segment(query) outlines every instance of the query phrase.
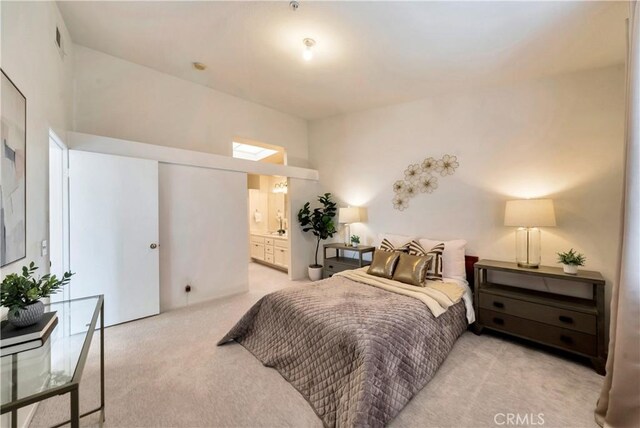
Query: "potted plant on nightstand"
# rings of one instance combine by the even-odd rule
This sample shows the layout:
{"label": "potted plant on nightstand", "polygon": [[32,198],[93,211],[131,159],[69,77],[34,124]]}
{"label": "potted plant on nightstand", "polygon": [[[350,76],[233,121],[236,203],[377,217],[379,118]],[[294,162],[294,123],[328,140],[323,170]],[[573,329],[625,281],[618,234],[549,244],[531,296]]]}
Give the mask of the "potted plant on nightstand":
{"label": "potted plant on nightstand", "polygon": [[360,243],[360,239],[359,236],[355,235],[352,235],[350,239],[352,247],[357,248]]}
{"label": "potted plant on nightstand", "polygon": [[318,197],[318,201],[323,205],[310,211],[310,202],[305,203],[303,207],[298,213],[298,220],[304,232],[311,232],[316,238],[315,263],[309,266],[309,277],[313,282],[322,278],[322,265],[318,264],[318,255],[319,245],[321,241],[332,237],[336,232],[334,221],[337,209],[336,203],[332,201],[330,192]]}
{"label": "potted plant on nightstand", "polygon": [[68,284],[73,274],[69,272],[64,273],[62,279],[58,279],[55,275],[47,274],[37,279],[33,277],[33,273],[38,269],[32,261],[29,265],[22,268],[22,274],[13,273],[6,276],[3,280],[0,286],[0,305],[9,308],[7,320],[16,327],[25,327],[37,323],[42,317],[44,313],[44,304],[40,299],[45,298],[60,291],[64,285]]}
{"label": "potted plant on nightstand", "polygon": [[578,271],[578,266],[584,266],[586,259],[584,255],[576,252],[572,247],[568,252],[558,253],[558,262],[563,264],[563,269],[566,274],[570,274],[575,275]]}

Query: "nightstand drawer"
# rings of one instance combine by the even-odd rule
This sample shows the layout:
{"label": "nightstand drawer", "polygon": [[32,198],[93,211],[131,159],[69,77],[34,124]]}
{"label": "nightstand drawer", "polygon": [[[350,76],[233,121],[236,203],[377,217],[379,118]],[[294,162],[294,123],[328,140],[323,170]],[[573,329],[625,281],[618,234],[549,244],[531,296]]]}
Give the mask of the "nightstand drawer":
{"label": "nightstand drawer", "polygon": [[325,268],[323,270],[323,274],[322,278],[324,279],[332,277],[336,272],[333,271]]}
{"label": "nightstand drawer", "polygon": [[346,270],[357,269],[361,267],[356,263],[350,262],[343,263],[334,259],[330,258],[325,260],[325,268],[337,272]]}
{"label": "nightstand drawer", "polygon": [[596,334],[596,316],[588,314],[531,302],[500,296],[480,290],[479,301],[479,307],[485,309],[522,318],[556,326],[589,334]]}
{"label": "nightstand drawer", "polygon": [[324,270],[335,273],[340,272],[346,270],[354,269],[354,267],[353,266],[343,265],[336,263],[330,263],[324,266]]}
{"label": "nightstand drawer", "polygon": [[336,273],[347,270],[357,269],[358,267],[352,265],[332,262],[326,264],[323,269],[323,274],[325,278],[331,276]]}
{"label": "nightstand drawer", "polygon": [[479,309],[479,316],[480,322],[486,327],[505,332],[514,334],[518,336],[571,351],[580,353],[591,356],[597,355],[597,343],[596,336],[575,331],[544,324],[534,321],[486,309]]}

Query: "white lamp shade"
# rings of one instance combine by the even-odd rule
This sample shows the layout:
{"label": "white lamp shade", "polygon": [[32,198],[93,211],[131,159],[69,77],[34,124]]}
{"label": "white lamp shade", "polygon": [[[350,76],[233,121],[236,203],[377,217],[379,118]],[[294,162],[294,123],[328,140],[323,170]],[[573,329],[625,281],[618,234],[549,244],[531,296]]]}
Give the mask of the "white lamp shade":
{"label": "white lamp shade", "polygon": [[528,200],[514,200],[506,202],[504,226],[526,227],[541,227],[556,226],[555,211],[552,199],[530,199]]}
{"label": "white lamp shade", "polygon": [[357,207],[349,207],[347,208],[339,208],[339,223],[347,224],[356,223],[361,221],[360,214],[360,209]]}

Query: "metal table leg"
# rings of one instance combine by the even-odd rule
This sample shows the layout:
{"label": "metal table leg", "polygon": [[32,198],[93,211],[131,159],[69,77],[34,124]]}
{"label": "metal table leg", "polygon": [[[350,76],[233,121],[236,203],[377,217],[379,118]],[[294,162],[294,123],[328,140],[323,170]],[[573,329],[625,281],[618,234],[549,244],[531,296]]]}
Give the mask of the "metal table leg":
{"label": "metal table leg", "polygon": [[100,377],[100,388],[101,400],[100,404],[101,408],[101,422],[105,422],[105,393],[104,370],[104,299],[102,302],[100,313]]}
{"label": "metal table leg", "polygon": [[70,422],[71,428],[79,428],[79,421],[80,417],[79,408],[79,388],[77,384],[76,387],[70,391]]}
{"label": "metal table leg", "polygon": [[[12,396],[12,401],[17,400],[18,396],[18,354],[16,353],[12,355],[11,364],[11,376],[12,388],[11,392]],[[11,410],[11,428],[17,428],[18,416],[18,409]]]}

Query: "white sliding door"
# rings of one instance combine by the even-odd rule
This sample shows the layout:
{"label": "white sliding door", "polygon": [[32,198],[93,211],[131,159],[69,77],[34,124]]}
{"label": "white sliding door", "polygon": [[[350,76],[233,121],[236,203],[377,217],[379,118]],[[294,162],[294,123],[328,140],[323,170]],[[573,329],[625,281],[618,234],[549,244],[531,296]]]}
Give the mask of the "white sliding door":
{"label": "white sliding door", "polygon": [[70,247],[70,269],[76,273],[69,287],[71,298],[83,297],[98,294],[105,294],[105,325],[111,325],[159,313],[158,185],[158,162],[154,161],[79,151],[69,149]]}
{"label": "white sliding door", "polygon": [[[160,234],[162,245],[160,249],[160,299],[161,310],[164,311],[248,290],[248,224],[247,177],[246,173],[161,163],[159,168],[160,186]],[[191,286],[191,293],[185,293],[186,284]]]}

